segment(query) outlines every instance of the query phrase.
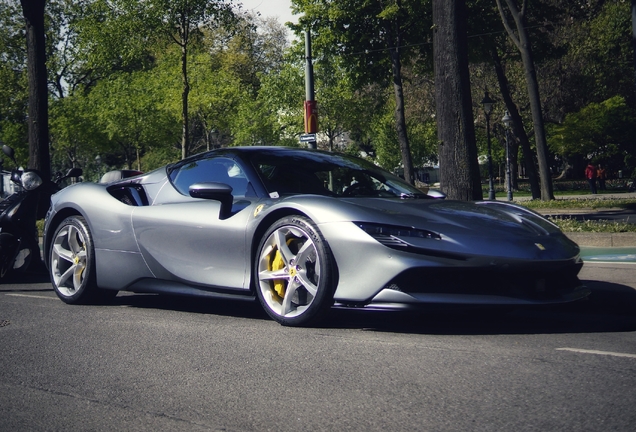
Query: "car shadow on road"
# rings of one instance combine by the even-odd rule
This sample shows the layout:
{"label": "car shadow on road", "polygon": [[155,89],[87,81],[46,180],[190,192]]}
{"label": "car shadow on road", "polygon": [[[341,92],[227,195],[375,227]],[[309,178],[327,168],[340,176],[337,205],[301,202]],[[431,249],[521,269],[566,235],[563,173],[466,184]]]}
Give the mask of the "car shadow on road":
{"label": "car shadow on road", "polygon": [[239,318],[260,319],[267,320],[267,315],[256,301],[232,300],[173,295],[126,293],[121,293],[110,303],[119,306],[126,306],[144,309],[154,309],[178,311],[190,313],[214,315],[238,317]]}
{"label": "car shadow on road", "polygon": [[[570,333],[619,332],[636,331],[636,290],[628,286],[599,281],[583,281],[593,291],[588,300],[567,304],[513,309],[482,308],[464,309],[431,307],[416,311],[377,311],[358,309],[332,309],[318,327],[324,329],[355,329],[370,331],[421,334],[461,335],[496,334],[547,334]],[[210,315],[216,315],[268,321],[268,317],[257,302],[146,294],[124,293],[115,298],[113,304],[124,306],[169,310]]]}
{"label": "car shadow on road", "polygon": [[[332,309],[318,327],[325,329],[355,329],[370,331],[421,334],[457,335],[498,334],[538,334],[616,332],[627,332],[636,331],[636,290],[628,286],[600,281],[584,280],[584,284],[593,292],[587,300],[567,304],[506,310],[487,308],[466,309],[431,307],[415,311],[376,311],[360,309]],[[270,321],[268,317],[257,301],[246,301],[150,294],[121,293],[105,306],[126,306],[144,309],[156,309]],[[4,293],[53,291],[46,275],[31,274],[12,277],[0,283],[0,292]]]}
{"label": "car shadow on road", "polygon": [[610,332],[627,332],[636,331],[636,290],[628,286],[606,282],[589,280],[583,282],[593,291],[588,299],[568,304],[509,309],[485,308],[464,309],[448,308],[441,310],[433,308],[404,312],[391,312],[332,310],[329,318],[323,326],[327,328],[356,328],[370,331],[425,334],[453,335],[502,334],[544,334]]}

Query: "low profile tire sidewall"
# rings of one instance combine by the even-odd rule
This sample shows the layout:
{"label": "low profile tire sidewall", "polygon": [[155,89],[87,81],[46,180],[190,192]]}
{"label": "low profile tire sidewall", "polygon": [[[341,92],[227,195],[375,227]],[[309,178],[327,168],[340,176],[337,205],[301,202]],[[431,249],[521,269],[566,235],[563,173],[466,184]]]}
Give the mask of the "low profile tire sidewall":
{"label": "low profile tire sidewall", "polygon": [[[334,287],[333,283],[334,263],[332,254],[328,245],[317,227],[309,218],[302,216],[289,216],[280,219],[269,227],[261,239],[255,257],[253,265],[254,283],[254,288],[262,307],[270,317],[282,325],[291,326],[305,326],[315,324],[327,311],[333,303]],[[260,285],[259,274],[259,263],[262,250],[268,238],[277,230],[286,227],[298,228],[306,233],[315,246],[321,262],[320,278],[317,293],[311,305],[300,315],[293,317],[283,317],[270,308],[263,296]]]}
{"label": "low profile tire sidewall", "polygon": [[[49,270],[51,282],[56,293],[61,300],[69,304],[83,304],[93,302],[97,296],[97,290],[95,281],[94,260],[94,247],[91,234],[87,224],[84,218],[80,216],[70,216],[63,221],[55,231],[49,254],[50,261]],[[70,226],[76,227],[83,236],[86,248],[86,263],[85,274],[80,287],[73,295],[67,295],[61,292],[55,281],[54,273],[56,269],[54,252],[55,242],[60,232]]]}

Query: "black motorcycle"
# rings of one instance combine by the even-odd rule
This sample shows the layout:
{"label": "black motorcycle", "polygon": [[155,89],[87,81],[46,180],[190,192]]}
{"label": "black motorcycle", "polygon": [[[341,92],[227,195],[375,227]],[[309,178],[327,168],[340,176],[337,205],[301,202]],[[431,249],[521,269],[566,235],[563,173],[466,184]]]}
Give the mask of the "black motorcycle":
{"label": "black motorcycle", "polygon": [[10,172],[2,170],[2,174],[9,174],[12,182],[18,186],[18,190],[0,202],[0,278],[4,277],[9,270],[25,271],[34,260],[40,261],[39,237],[35,220],[42,218],[50,204],[50,196],[60,190],[60,182],[70,177],[79,177],[82,173],[81,168],[72,168],[64,175],[58,172],[53,180],[44,180],[38,171],[30,169],[20,170],[15,160],[13,148],[3,145],[2,151],[11,159],[16,167]]}

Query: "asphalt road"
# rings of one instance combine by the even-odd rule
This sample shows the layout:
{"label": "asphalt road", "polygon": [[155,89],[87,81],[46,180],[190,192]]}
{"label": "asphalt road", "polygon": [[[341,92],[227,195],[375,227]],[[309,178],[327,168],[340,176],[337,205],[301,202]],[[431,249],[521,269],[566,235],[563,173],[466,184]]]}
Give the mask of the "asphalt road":
{"label": "asphalt road", "polygon": [[518,311],[502,316],[479,313],[434,313],[420,314],[332,311],[325,327],[304,329],[285,328],[267,319],[257,306],[245,303],[204,301],[148,295],[119,295],[112,306],[67,306],[57,299],[46,282],[0,282],[0,431],[103,430],[327,431],[414,430],[441,431],[632,431],[636,429],[636,264],[585,264],[581,277],[594,290],[590,301],[558,307]]}

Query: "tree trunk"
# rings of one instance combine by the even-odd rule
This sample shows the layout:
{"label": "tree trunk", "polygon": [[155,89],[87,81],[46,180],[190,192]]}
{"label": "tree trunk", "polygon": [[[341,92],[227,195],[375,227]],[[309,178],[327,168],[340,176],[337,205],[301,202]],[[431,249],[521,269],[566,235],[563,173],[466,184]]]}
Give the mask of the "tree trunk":
{"label": "tree trunk", "polygon": [[520,53],[524,67],[524,71],[531,108],[539,168],[540,177],[541,195],[541,200],[549,200],[554,199],[551,175],[548,163],[548,150],[542,113],[539,88],[529,37],[525,24],[525,17],[527,0],[523,0],[523,4],[521,9],[518,8],[515,0],[506,0],[506,3],[515,22],[518,34],[518,38],[511,27],[504,12],[501,0],[496,0],[503,23],[511,39],[517,47]]}
{"label": "tree trunk", "polygon": [[527,134],[523,126],[523,122],[516,105],[513,101],[510,91],[509,84],[501,63],[497,48],[493,46],[491,49],[491,53],[502,97],[506,107],[513,121],[513,132],[519,141],[523,152],[524,162],[529,181],[533,199],[539,199],[541,194],[535,162]]}
{"label": "tree trunk", "polygon": [[[401,70],[399,24],[396,27],[396,35],[394,35],[389,23],[386,27],[389,37],[389,48],[391,59],[392,73],[394,93],[396,105],[395,111],[396,129],[401,155],[402,162],[404,169],[404,177],[407,182],[414,185],[414,172],[406,124],[403,89]],[[393,46],[394,36],[396,41],[395,46]]]}
{"label": "tree trunk", "polygon": [[29,167],[40,171],[44,179],[50,179],[51,175],[49,146],[47,73],[46,64],[45,30],[44,13],[46,0],[20,0],[26,25],[27,59],[29,94],[28,121],[29,155]]}
{"label": "tree trunk", "polygon": [[441,188],[450,199],[467,200],[483,200],[478,163],[468,65],[466,25],[467,18],[465,1],[433,0],[434,42],[434,62],[437,124]]}
{"label": "tree trunk", "polygon": [[182,94],[182,138],[181,142],[182,154],[182,160],[189,156],[189,128],[188,105],[188,99],[190,90],[187,71],[187,44],[182,44],[181,49],[182,82],[183,83]]}
{"label": "tree trunk", "polygon": [[634,59],[634,90],[636,96],[636,0],[632,0],[631,3],[632,30],[632,44]]}

